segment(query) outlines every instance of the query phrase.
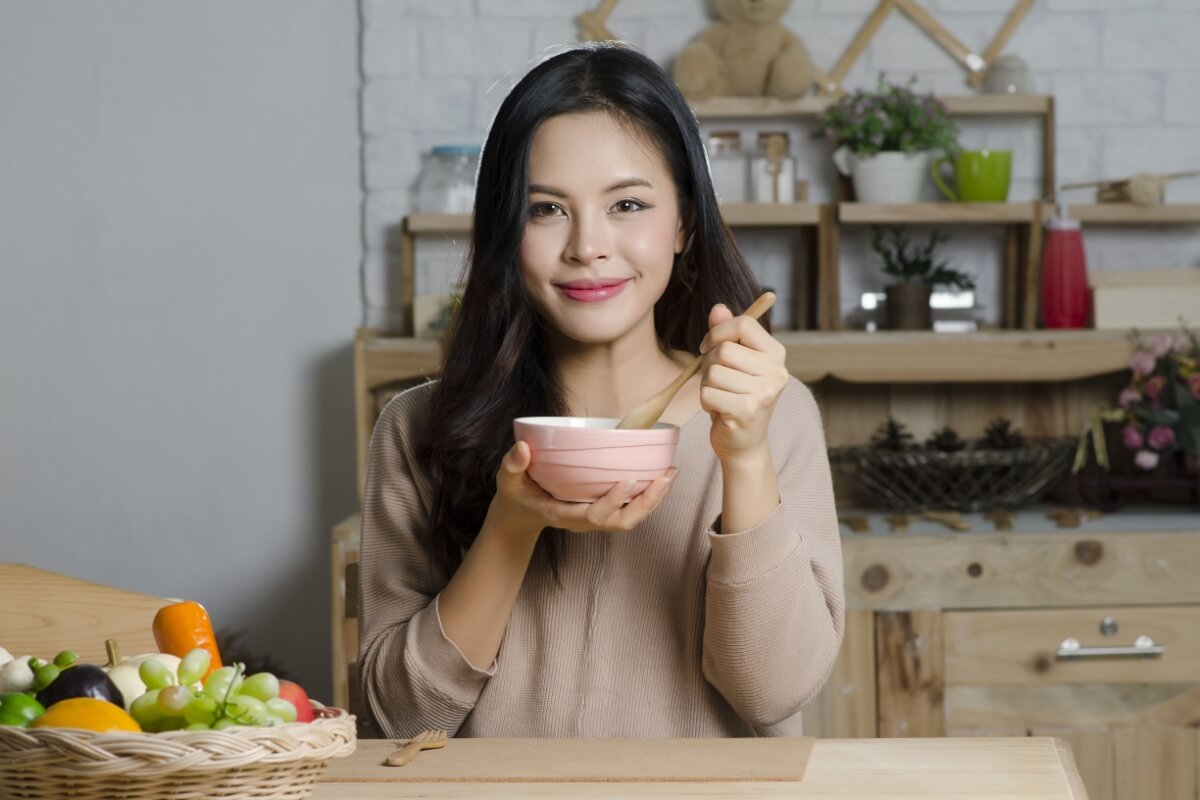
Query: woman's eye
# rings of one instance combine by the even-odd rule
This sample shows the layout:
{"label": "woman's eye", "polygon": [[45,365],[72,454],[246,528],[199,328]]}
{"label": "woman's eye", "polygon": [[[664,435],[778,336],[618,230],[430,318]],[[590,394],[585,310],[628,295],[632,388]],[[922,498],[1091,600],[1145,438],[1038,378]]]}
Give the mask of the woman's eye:
{"label": "woman's eye", "polygon": [[614,204],[613,209],[620,213],[629,213],[648,208],[647,204],[641,202],[633,199],[623,199]]}
{"label": "woman's eye", "polygon": [[559,215],[563,213],[561,207],[554,203],[536,203],[529,210],[529,215],[535,217],[549,217]]}

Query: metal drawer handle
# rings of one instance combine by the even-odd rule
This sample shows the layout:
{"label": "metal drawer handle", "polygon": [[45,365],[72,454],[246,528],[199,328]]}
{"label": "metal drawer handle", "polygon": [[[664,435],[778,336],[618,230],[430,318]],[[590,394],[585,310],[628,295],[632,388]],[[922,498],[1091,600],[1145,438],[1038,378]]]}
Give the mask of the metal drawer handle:
{"label": "metal drawer handle", "polygon": [[1162,656],[1165,652],[1165,647],[1155,643],[1150,636],[1143,635],[1138,637],[1132,646],[1113,646],[1083,647],[1077,639],[1071,638],[1064,639],[1056,651],[1056,658],[1061,659],[1102,658],[1113,657],[1155,657]]}

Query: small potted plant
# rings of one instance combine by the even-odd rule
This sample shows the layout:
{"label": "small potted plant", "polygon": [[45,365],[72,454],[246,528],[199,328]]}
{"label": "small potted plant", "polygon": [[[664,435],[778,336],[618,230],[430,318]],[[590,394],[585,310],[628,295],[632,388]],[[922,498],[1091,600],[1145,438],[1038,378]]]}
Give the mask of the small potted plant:
{"label": "small potted plant", "polygon": [[919,96],[910,89],[915,79],[905,86],[889,84],[881,74],[875,91],[859,90],[844,96],[821,115],[815,136],[835,141],[837,148],[833,157],[840,172],[851,177],[857,201],[867,203],[918,203],[924,183],[930,172],[931,153],[937,149],[949,153],[957,150],[957,129],[943,104],[931,95]]}
{"label": "small potted plant", "polygon": [[886,287],[886,305],[887,327],[897,330],[927,330],[932,328],[930,301],[933,288],[937,286],[949,286],[962,290],[973,289],[976,285],[973,277],[961,271],[949,267],[946,262],[937,260],[936,249],[949,238],[937,229],[933,230],[924,246],[918,246],[910,240],[903,227],[897,226],[872,226],[871,248],[883,262],[883,272],[896,281]]}

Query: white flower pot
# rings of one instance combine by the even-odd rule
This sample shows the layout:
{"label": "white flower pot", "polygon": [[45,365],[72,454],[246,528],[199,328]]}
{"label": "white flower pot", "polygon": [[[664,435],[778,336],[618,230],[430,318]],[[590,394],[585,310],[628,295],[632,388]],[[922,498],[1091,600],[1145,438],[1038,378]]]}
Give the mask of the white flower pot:
{"label": "white flower pot", "polygon": [[895,151],[881,152],[872,156],[858,156],[843,147],[834,153],[834,161],[840,171],[852,178],[857,201],[862,203],[901,204],[919,202],[924,184],[929,175],[930,155],[928,151],[909,154]]}

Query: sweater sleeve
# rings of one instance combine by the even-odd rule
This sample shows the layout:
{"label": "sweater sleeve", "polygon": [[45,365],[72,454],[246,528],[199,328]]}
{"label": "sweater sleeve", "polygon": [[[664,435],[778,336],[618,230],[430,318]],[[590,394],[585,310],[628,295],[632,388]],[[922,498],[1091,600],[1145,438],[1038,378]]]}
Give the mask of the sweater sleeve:
{"label": "sweater sleeve", "polygon": [[781,495],[780,504],[753,529],[721,535],[719,517],[708,534],[712,546],[706,582],[706,613],[703,644],[703,667],[705,676],[744,721],[766,732],[789,729],[788,720],[816,695],[832,670],[843,637],[845,605],[841,548],[828,459],[819,411],[810,390],[794,378],[778,402],[768,431]]}
{"label": "sweater sleeve", "polygon": [[360,557],[360,637],[358,667],[363,694],[376,724],[388,738],[407,738],[429,728],[447,730],[452,736],[470,713],[489,678],[495,673],[495,663],[486,672],[475,668],[445,634],[439,617],[437,597],[442,587],[430,565],[428,493],[413,465],[411,437],[428,390],[427,386],[405,392],[391,402],[380,417],[373,433],[363,499]]}

